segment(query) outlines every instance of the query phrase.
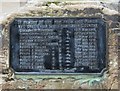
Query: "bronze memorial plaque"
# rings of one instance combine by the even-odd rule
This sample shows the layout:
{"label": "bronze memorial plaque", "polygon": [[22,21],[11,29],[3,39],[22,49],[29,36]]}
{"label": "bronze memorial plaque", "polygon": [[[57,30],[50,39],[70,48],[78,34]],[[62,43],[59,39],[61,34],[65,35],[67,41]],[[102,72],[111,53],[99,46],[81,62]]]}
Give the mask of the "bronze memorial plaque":
{"label": "bronze memorial plaque", "polygon": [[105,67],[106,69],[106,24],[103,19],[102,19],[98,17],[97,18],[93,17],[58,17],[60,18],[55,17],[53,18],[15,18],[13,22],[10,25],[10,67],[13,68],[16,74],[66,74],[87,73],[101,73],[101,72]]}

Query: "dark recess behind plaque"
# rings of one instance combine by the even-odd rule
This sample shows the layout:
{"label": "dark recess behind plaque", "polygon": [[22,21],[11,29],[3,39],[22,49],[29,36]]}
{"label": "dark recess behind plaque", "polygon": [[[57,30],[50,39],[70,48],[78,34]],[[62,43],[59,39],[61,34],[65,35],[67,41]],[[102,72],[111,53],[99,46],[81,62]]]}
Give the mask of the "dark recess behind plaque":
{"label": "dark recess behind plaque", "polygon": [[21,72],[33,72],[42,74],[46,74],[51,73],[49,74],[56,73],[100,73],[106,66],[106,25],[104,21],[100,18],[81,18],[77,17],[75,18],[71,18],[65,17],[67,18],[17,18],[11,23],[10,28],[10,67],[12,67],[15,71],[16,72],[20,73]]}

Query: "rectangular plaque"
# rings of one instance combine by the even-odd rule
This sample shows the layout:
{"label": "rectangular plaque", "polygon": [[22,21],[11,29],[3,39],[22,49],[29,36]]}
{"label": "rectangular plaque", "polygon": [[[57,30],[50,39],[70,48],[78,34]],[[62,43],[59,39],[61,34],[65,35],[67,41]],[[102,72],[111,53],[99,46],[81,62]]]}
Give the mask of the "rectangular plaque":
{"label": "rectangular plaque", "polygon": [[42,74],[73,73],[100,73],[106,66],[106,25],[104,21],[100,18],[87,18],[75,17],[73,18],[65,17],[63,18],[16,18],[10,25],[10,67],[12,67],[16,73],[35,73]]}

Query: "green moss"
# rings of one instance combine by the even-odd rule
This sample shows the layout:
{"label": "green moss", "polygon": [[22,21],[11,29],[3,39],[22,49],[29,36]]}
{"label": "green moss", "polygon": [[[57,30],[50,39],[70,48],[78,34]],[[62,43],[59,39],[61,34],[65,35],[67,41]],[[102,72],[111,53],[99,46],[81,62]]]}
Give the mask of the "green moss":
{"label": "green moss", "polygon": [[[80,74],[71,74],[71,75],[15,75],[16,78],[23,78],[23,79],[33,78],[33,79],[38,79],[39,78],[43,79],[43,78],[75,78],[75,79],[86,79],[86,80],[89,80],[89,77],[91,79],[91,78],[96,78],[97,77],[97,78],[102,78],[102,77],[99,77],[99,75],[80,75]],[[104,77],[103,78],[104,78]]]}

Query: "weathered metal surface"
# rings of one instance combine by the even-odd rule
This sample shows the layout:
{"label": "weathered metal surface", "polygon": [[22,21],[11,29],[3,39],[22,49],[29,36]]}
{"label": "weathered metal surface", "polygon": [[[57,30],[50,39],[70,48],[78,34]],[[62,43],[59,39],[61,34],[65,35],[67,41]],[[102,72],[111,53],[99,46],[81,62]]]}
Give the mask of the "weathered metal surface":
{"label": "weathered metal surface", "polygon": [[10,26],[10,65],[16,72],[22,72],[21,74],[24,72],[31,72],[43,74],[56,73],[100,73],[106,66],[106,25],[104,21],[100,18],[85,18],[75,17],[71,18],[66,17],[62,18],[18,18],[13,21]]}

